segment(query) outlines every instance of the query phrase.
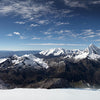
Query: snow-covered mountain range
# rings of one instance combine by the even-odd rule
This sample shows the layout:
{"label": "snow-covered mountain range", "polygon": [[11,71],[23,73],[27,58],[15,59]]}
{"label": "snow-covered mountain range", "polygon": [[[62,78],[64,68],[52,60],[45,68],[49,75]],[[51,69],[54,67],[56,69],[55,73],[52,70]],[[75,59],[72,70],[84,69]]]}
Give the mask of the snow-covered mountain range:
{"label": "snow-covered mountain range", "polygon": [[40,52],[40,50],[31,50],[19,51],[12,51],[0,50],[0,58],[4,58],[15,55],[15,54],[19,56],[22,56],[26,54],[36,54]]}
{"label": "snow-covered mountain range", "polygon": [[88,46],[89,47],[84,50],[68,50],[60,48],[55,48],[57,49],[53,48],[55,49],[51,49],[44,51],[42,51],[38,54],[42,55],[47,56],[53,55],[54,56],[61,56],[61,55],[66,57],[64,58],[73,58],[77,60],[78,59],[85,59],[85,58],[97,60],[98,59],[100,59],[100,49],[95,46],[94,44],[91,44]]}
{"label": "snow-covered mountain range", "polygon": [[55,56],[64,55],[66,54],[66,50],[61,48],[53,48],[55,49],[50,49],[45,51],[41,51],[39,54],[47,56],[51,55],[51,54]]}
{"label": "snow-covered mountain range", "polygon": [[5,67],[5,63],[9,68],[9,66],[12,67],[18,67],[16,66],[20,67],[18,66],[24,67],[28,66],[29,67],[34,67],[36,69],[44,68],[48,68],[48,66],[43,60],[43,59],[38,58],[31,54],[27,55],[25,55],[18,57],[20,56],[15,55],[8,58],[0,59],[0,64],[4,66],[0,66],[3,67]]}
{"label": "snow-covered mountain range", "polygon": [[[23,88],[21,87],[32,88],[66,88],[73,87],[77,88],[82,87],[86,88],[87,87],[95,87],[99,85],[100,87],[100,49],[95,46],[96,45],[90,44],[86,49],[82,50],[68,50],[59,48],[57,49],[52,49],[44,51],[41,51],[38,55],[28,54],[21,56],[14,55],[9,57],[0,59],[0,73],[1,85],[0,87],[7,88],[13,88],[18,87]],[[7,84],[8,85],[3,84],[3,82]]]}
{"label": "snow-covered mountain range", "polygon": [[[96,60],[100,59],[100,49],[95,46],[96,45],[91,44],[88,46],[89,47],[83,50],[68,50],[60,48],[51,49],[44,51],[39,52],[40,55],[46,56],[46,57],[51,55],[54,56],[61,56],[65,59],[69,59],[80,60],[87,58],[88,59]],[[34,68],[36,69],[45,68],[47,69],[49,67],[47,63],[45,62],[44,61],[42,58],[39,58],[35,56],[32,54],[25,54],[27,55],[20,56],[14,55],[10,57],[6,58],[0,59],[0,68],[5,68],[6,65],[6,68],[13,68],[20,67],[25,68],[27,67],[25,66]],[[44,60],[46,61],[46,59]]]}
{"label": "snow-covered mountain range", "polygon": [[100,49],[95,46],[94,44],[91,44],[87,47],[89,48],[87,48],[80,53],[79,55],[75,56],[75,59],[82,59],[86,58],[95,60],[100,59]]}

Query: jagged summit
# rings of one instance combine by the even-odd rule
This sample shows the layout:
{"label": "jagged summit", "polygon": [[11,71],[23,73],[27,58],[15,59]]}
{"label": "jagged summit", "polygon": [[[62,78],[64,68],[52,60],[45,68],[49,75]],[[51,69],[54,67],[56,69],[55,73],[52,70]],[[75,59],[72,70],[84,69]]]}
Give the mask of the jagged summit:
{"label": "jagged summit", "polygon": [[41,51],[39,54],[47,56],[52,55],[56,56],[63,55],[66,53],[66,50],[62,48],[52,48],[54,49],[44,50],[46,51]]}
{"label": "jagged summit", "polygon": [[91,47],[95,46],[96,47],[93,43],[92,43],[88,46]]}
{"label": "jagged summit", "polygon": [[48,56],[50,55],[57,56],[65,55],[66,57],[64,58],[72,58],[79,59],[83,59],[87,58],[97,60],[95,59],[100,59],[100,49],[93,44],[91,44],[84,50],[68,50],[60,48],[56,48],[43,51],[42,50],[39,54],[41,55]]}
{"label": "jagged summit", "polygon": [[87,48],[80,53],[80,54],[74,57],[77,59],[85,59],[86,58],[95,60],[100,59],[100,49],[93,44],[91,44],[87,47],[89,48]]}
{"label": "jagged summit", "polygon": [[96,54],[100,55],[100,49],[93,44],[91,44],[89,45],[87,51],[88,49],[89,54]]}
{"label": "jagged summit", "polygon": [[98,47],[93,44],[91,44],[87,47],[93,49],[98,49]]}

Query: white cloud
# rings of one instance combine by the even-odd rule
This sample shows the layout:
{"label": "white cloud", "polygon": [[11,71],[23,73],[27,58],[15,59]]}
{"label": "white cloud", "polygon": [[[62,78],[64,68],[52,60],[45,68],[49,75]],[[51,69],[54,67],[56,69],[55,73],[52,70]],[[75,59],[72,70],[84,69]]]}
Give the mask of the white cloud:
{"label": "white cloud", "polygon": [[63,40],[67,37],[63,36],[59,36],[55,37],[53,35],[49,35],[45,37],[44,40],[50,39],[51,40]]}
{"label": "white cloud", "polygon": [[67,23],[62,22],[58,22],[55,24],[59,26],[60,25],[66,25],[71,24],[67,22]]}
{"label": "white cloud", "polygon": [[87,30],[83,30],[83,34],[84,33],[87,35],[92,35],[96,33],[91,29],[85,29]]}
{"label": "white cloud", "polygon": [[60,30],[59,33],[61,34],[65,32],[64,30]]}
{"label": "white cloud", "polygon": [[[69,37],[73,37],[77,36],[73,34],[72,31],[73,30],[62,30],[64,29],[60,30],[58,30],[54,31],[56,30],[52,28],[50,29],[49,29],[45,32],[41,32],[44,33],[46,35],[48,36],[46,37],[50,36],[51,36],[53,37],[49,37],[49,39],[58,40],[67,39]],[[45,38],[45,40],[46,39],[48,38]]]}
{"label": "white cloud", "polygon": [[0,13],[2,13],[4,15],[9,14],[7,13],[12,12],[13,7],[11,5],[7,6],[2,5],[0,4],[1,5],[0,8]]}
{"label": "white cloud", "polygon": [[51,32],[44,32],[45,35],[51,34]]}
{"label": "white cloud", "polygon": [[10,34],[7,34],[7,36],[11,36],[10,37],[14,35]]}
{"label": "white cloud", "polygon": [[91,36],[87,36],[90,37],[95,37],[95,35],[89,35]]}
{"label": "white cloud", "polygon": [[50,5],[50,3],[46,4],[47,3],[41,4],[37,3],[33,1],[33,2],[30,0],[23,1],[17,0],[18,1],[12,0],[2,0],[0,3],[0,13],[4,15],[11,14],[9,13],[14,13],[16,15],[21,15],[22,18],[26,18],[31,19],[37,18],[43,15],[45,14],[43,13],[47,13],[51,11],[50,8],[51,3]]}
{"label": "white cloud", "polygon": [[91,4],[100,4],[100,0],[96,0],[98,1],[92,1]]}
{"label": "white cloud", "polygon": [[71,32],[71,30],[65,30],[65,32]]}
{"label": "white cloud", "polygon": [[64,0],[65,4],[70,7],[75,7],[86,8],[86,6],[84,2],[85,1],[81,2],[77,0],[72,0],[74,1],[70,0]]}
{"label": "white cloud", "polygon": [[52,37],[52,35],[50,35],[45,38],[47,39],[51,39]]}
{"label": "white cloud", "polygon": [[99,37],[100,35],[100,34],[99,30],[85,29],[87,30],[83,30],[80,34],[76,34],[77,37],[85,39],[88,38],[92,38]]}
{"label": "white cloud", "polygon": [[97,35],[91,35],[83,37],[84,38],[93,38]]}
{"label": "white cloud", "polygon": [[100,0],[64,0],[66,6],[73,7],[85,8],[89,8],[87,7],[90,6],[92,4],[96,5],[94,4],[100,4]]}
{"label": "white cloud", "polygon": [[64,41],[65,37],[66,36],[60,36],[56,39],[61,40],[63,39]]}
{"label": "white cloud", "polygon": [[94,31],[91,29],[85,29],[87,30],[82,30],[87,33],[88,32]]}
{"label": "white cloud", "polygon": [[39,23],[37,24],[48,24],[48,20],[41,20],[37,22]]}
{"label": "white cloud", "polygon": [[85,39],[88,38],[92,38],[96,36],[95,32],[91,29],[86,29],[81,31],[83,32],[79,34],[77,34],[77,37]]}
{"label": "white cloud", "polygon": [[98,39],[94,41],[100,42],[100,39]]}
{"label": "white cloud", "polygon": [[20,33],[18,32],[12,32],[16,35],[20,35]]}
{"label": "white cloud", "polygon": [[31,38],[34,40],[39,40],[41,38],[36,37]]}
{"label": "white cloud", "polygon": [[13,34],[18,35],[20,39],[26,39],[26,37],[21,35],[21,33],[17,32],[13,32]]}
{"label": "white cloud", "polygon": [[35,44],[34,43],[30,44],[23,44],[26,45],[40,45],[47,46],[45,45],[49,46],[51,45],[60,46],[65,46],[63,45],[70,46],[85,46],[85,44],[70,44],[58,43],[39,43]]}
{"label": "white cloud", "polygon": [[40,25],[37,24],[31,24],[30,27],[36,27]]}
{"label": "white cloud", "polygon": [[20,39],[26,39],[26,37],[21,35],[21,33],[17,32],[13,32],[13,34],[9,34],[5,35],[11,37],[15,35],[19,36]]}
{"label": "white cloud", "polygon": [[62,30],[58,31],[55,31],[56,33],[61,34],[66,34],[67,32],[67,34],[72,32],[70,31],[72,30]]}
{"label": "white cloud", "polygon": [[17,24],[25,24],[25,22],[19,21],[14,22]]}
{"label": "white cloud", "polygon": [[[1,17],[3,15],[7,16],[13,14],[13,16],[19,16],[23,19],[27,19],[27,21],[31,21],[38,22],[38,24],[43,25],[43,24],[47,24],[51,22],[50,18],[51,17],[53,21],[54,18],[67,17],[71,15],[69,14],[73,11],[69,9],[57,9],[54,5],[54,1],[50,1],[46,0],[46,2],[37,2],[37,0],[23,0],[25,1],[21,0],[1,0],[0,3],[0,13]],[[41,17],[46,19],[43,20],[40,20],[39,22],[39,20]],[[17,24],[24,24],[26,23],[17,22]],[[48,17],[49,14],[50,17]]]}
{"label": "white cloud", "polygon": [[20,35],[20,39],[27,39],[25,37]]}

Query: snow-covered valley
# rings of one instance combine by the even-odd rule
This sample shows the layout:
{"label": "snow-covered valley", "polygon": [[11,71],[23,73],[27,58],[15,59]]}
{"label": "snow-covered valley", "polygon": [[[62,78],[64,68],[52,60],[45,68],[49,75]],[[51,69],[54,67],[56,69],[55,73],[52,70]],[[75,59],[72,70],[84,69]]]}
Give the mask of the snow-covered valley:
{"label": "snow-covered valley", "polygon": [[3,100],[100,100],[100,90],[86,89],[49,89],[51,90],[45,89],[14,89],[10,90],[0,90],[0,99]]}

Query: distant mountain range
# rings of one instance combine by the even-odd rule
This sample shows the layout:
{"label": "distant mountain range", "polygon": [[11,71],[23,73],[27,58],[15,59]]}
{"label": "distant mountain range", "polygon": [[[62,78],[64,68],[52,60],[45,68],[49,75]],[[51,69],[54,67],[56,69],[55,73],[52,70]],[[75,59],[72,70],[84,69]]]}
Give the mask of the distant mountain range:
{"label": "distant mountain range", "polygon": [[51,56],[56,56],[54,57],[59,56],[63,56],[67,58],[82,59],[86,58],[93,59],[95,60],[100,58],[100,49],[93,44],[91,44],[88,46],[89,47],[83,50],[76,49],[70,50],[65,49],[61,48],[55,48],[47,50],[42,51],[38,50],[31,51],[33,50],[27,51],[0,51],[0,58],[10,57],[11,56],[15,55],[22,56],[26,54],[31,54],[36,55],[40,54],[39,55],[48,57]]}
{"label": "distant mountain range", "polygon": [[[60,48],[52,49],[44,51],[28,51],[24,52],[24,51],[17,52],[13,52],[12,54],[6,55],[6,53],[4,53],[5,58],[1,58],[0,61],[0,76],[1,84],[3,84],[2,87],[7,88],[13,88],[18,87],[23,88],[21,87],[28,88],[67,88],[71,87],[76,88],[82,87],[84,88],[89,87],[94,88],[92,87],[99,88],[100,88],[100,49],[94,45],[92,44],[90,44],[86,49],[82,50],[68,50]],[[18,52],[18,55],[13,55],[13,54],[17,54]]]}
{"label": "distant mountain range", "polygon": [[35,50],[23,51],[8,51],[2,50],[4,51],[0,51],[0,58],[3,58],[15,55],[21,56],[27,54],[36,54],[40,52],[40,50]]}
{"label": "distant mountain range", "polygon": [[85,59],[85,58],[97,60],[98,59],[100,59],[100,49],[95,46],[94,44],[91,44],[88,46],[89,47],[84,50],[69,50],[58,48],[56,48],[44,51],[42,51],[38,54],[45,56],[52,56],[50,55],[55,56],[65,56],[67,58],[72,58],[77,60],[78,59]]}

